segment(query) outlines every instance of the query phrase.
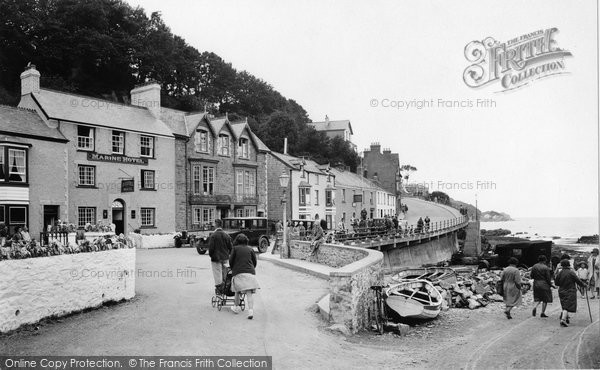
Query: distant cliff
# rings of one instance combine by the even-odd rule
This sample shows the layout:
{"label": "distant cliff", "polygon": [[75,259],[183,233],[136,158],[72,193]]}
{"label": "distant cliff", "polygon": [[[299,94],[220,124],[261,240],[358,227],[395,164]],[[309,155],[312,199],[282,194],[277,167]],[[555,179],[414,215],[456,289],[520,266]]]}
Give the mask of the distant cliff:
{"label": "distant cliff", "polygon": [[500,212],[492,211],[485,211],[480,214],[480,221],[485,222],[491,222],[508,221],[512,221],[513,219],[508,214]]}

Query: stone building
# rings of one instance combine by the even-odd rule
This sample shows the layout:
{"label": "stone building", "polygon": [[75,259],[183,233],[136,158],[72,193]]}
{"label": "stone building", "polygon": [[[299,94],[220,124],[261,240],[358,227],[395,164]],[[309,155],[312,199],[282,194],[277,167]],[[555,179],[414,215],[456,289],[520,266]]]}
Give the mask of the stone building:
{"label": "stone building", "polygon": [[335,192],[336,182],[334,174],[324,167],[311,160],[291,156],[286,154],[271,152],[267,157],[268,187],[268,213],[270,219],[283,219],[282,190],[278,177],[284,172],[290,176],[286,194],[287,206],[287,220],[313,219],[317,218],[326,220],[329,228],[335,227],[336,223]]}
{"label": "stone building", "polygon": [[356,151],[357,149],[356,145],[352,142],[352,138],[353,132],[351,124],[349,120],[343,120],[331,121],[327,115],[324,121],[316,122],[310,122],[306,124],[312,127],[317,131],[325,133],[327,137],[332,138],[337,137],[341,137],[350,144],[352,148]]}
{"label": "stone building", "polygon": [[[63,221],[73,223],[80,227],[96,223],[114,224],[117,233],[128,233],[138,229],[143,233],[165,233],[175,231],[175,139],[169,127],[160,120],[160,86],[154,83],[136,87],[131,92],[132,105],[40,88],[40,73],[32,66],[21,74],[21,99],[18,106],[35,110],[42,121],[49,127],[55,128],[69,141],[60,160],[66,167],[66,174],[59,173],[42,180],[45,187],[52,188],[56,187],[65,188],[66,201],[58,211]],[[40,212],[39,203],[31,213]]]}
{"label": "stone building", "polygon": [[332,167],[331,172],[335,177],[336,181],[336,213],[339,221],[343,220],[344,228],[348,228],[351,224],[351,218],[360,219],[362,210],[367,210],[367,218],[381,218],[395,215],[395,207],[396,203],[395,194],[389,192],[379,186],[374,182],[352,172],[345,170]]}
{"label": "stone building", "polygon": [[[376,182],[384,189],[388,192],[397,196],[400,192],[400,175],[399,171],[400,167],[399,155],[396,153],[392,153],[390,149],[385,149],[381,152],[381,145],[378,143],[372,143],[369,149],[365,149],[363,153],[362,172],[365,177]],[[399,204],[396,204],[396,214],[399,210]],[[397,197],[399,202],[399,197]]]}
{"label": "stone building", "polygon": [[170,127],[176,138],[175,150],[176,160],[176,229],[194,231],[213,228],[215,219],[234,217],[266,216],[267,204],[266,156],[269,150],[266,146],[251,130],[247,122],[230,122],[227,116],[218,118],[214,118],[205,113],[188,113],[171,109],[161,108],[161,119]]}
{"label": "stone building", "polygon": [[34,111],[16,107],[0,106],[0,221],[7,225],[11,235],[19,227],[28,226],[31,237],[38,239],[46,224],[54,223],[59,219],[65,219],[68,211],[68,187],[66,182],[67,172],[66,154],[68,141],[56,127],[51,127]]}

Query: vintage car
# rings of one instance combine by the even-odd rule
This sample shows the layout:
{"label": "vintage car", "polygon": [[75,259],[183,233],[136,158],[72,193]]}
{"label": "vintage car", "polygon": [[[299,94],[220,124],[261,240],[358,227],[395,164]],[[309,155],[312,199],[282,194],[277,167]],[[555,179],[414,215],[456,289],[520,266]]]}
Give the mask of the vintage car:
{"label": "vintage car", "polygon": [[[267,218],[263,217],[232,217],[222,219],[222,229],[231,236],[232,240],[234,240],[236,236],[242,233],[248,237],[249,241],[249,246],[258,248],[259,253],[263,253],[267,251],[270,243],[269,235],[271,229]],[[208,241],[210,235],[196,239],[196,248],[199,254],[205,254],[208,250]]]}

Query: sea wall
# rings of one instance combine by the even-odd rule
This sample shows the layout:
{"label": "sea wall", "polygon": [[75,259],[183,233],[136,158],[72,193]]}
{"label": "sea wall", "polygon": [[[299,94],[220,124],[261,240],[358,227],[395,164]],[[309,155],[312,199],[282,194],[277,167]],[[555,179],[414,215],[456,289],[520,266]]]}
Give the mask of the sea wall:
{"label": "sea wall", "polygon": [[408,245],[401,243],[382,249],[384,256],[384,269],[388,272],[394,272],[409,267],[419,267],[425,264],[434,264],[440,262],[446,261],[451,259],[452,254],[458,251],[458,246],[457,233],[453,232],[437,237],[435,237],[428,241],[424,241],[420,244]]}
{"label": "sea wall", "polygon": [[373,285],[381,284],[382,280],[383,254],[376,250],[332,244],[322,244],[315,257],[309,260],[310,242],[302,241],[290,241],[290,258],[305,259],[336,268],[329,274],[329,289],[330,293],[328,318],[331,324],[341,324],[348,328],[351,332],[355,333],[369,326],[368,313],[374,298],[374,292],[369,288]]}
{"label": "sea wall", "polygon": [[59,316],[89,308],[99,306],[106,302],[132,298],[135,294],[135,249],[118,249],[105,251],[62,255],[14,260],[0,261],[0,332],[12,331],[22,325],[34,323],[46,317]]}

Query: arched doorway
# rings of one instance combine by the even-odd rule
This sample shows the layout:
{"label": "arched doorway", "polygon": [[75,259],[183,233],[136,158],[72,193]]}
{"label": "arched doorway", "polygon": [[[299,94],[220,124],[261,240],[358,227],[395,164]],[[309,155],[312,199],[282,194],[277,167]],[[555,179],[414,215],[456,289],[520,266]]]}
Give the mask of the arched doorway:
{"label": "arched doorway", "polygon": [[112,209],[112,221],[115,225],[115,233],[118,235],[122,233],[125,234],[125,214],[126,216],[125,209],[125,202],[120,199],[115,199],[112,203],[111,207]]}

